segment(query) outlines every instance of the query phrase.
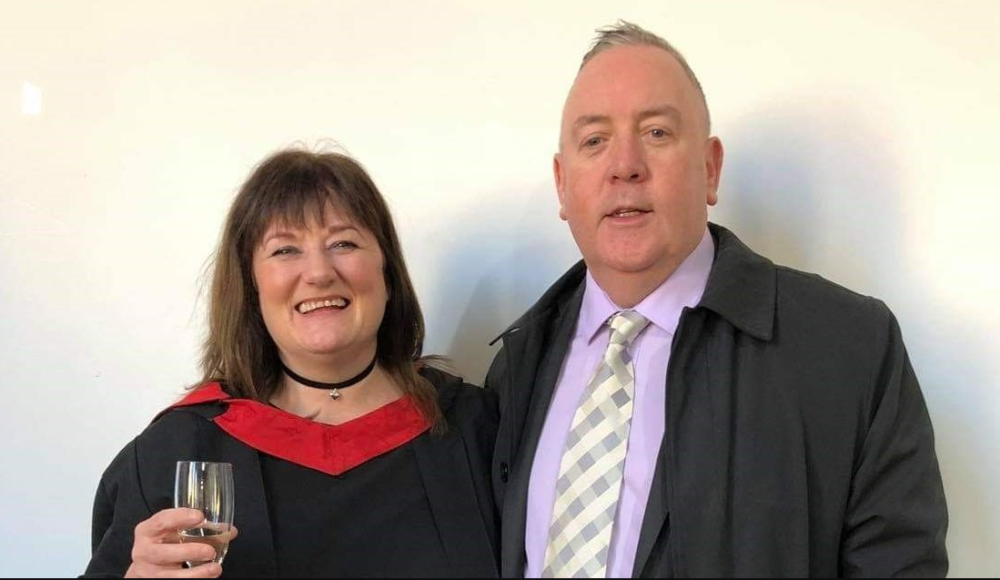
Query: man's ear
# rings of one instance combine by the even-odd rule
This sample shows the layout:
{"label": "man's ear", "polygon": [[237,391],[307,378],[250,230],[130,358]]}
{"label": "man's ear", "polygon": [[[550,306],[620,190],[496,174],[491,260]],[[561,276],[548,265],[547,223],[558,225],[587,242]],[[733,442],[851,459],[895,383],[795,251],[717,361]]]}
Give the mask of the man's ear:
{"label": "man's ear", "polygon": [[567,217],[565,207],[565,178],[562,164],[561,153],[555,153],[553,160],[553,173],[560,206],[559,215],[562,220],[567,220]]}
{"label": "man's ear", "polygon": [[724,155],[723,145],[718,137],[710,137],[705,144],[705,172],[707,195],[706,201],[709,206],[713,206],[717,204],[718,200],[718,190],[720,182]]}

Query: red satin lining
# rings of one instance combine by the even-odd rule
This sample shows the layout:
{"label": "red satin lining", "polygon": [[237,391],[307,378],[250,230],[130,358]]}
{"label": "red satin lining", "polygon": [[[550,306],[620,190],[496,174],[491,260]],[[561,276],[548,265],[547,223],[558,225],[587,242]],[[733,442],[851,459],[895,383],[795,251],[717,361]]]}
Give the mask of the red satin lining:
{"label": "red satin lining", "polygon": [[252,400],[231,398],[218,383],[209,383],[194,391],[173,407],[178,407],[217,401],[227,402],[227,410],[213,420],[219,427],[235,438],[257,450],[282,459],[332,475],[340,475],[376,457],[389,452],[411,441],[431,427],[410,397],[405,396],[367,414],[340,425],[328,425],[311,421]]}

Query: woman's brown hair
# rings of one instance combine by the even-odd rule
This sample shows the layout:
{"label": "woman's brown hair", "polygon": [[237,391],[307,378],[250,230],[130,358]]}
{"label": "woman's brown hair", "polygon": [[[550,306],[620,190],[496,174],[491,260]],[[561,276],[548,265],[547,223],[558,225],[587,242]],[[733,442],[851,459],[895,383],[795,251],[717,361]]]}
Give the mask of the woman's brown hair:
{"label": "woman's brown hair", "polygon": [[415,401],[427,419],[439,427],[441,416],[434,387],[416,371],[422,363],[424,320],[406,266],[390,212],[382,196],[363,167],[348,156],[330,152],[320,153],[298,150],[285,150],[268,157],[253,172],[238,192],[227,217],[213,265],[208,318],[208,334],[204,343],[201,363],[204,382],[223,382],[231,395],[267,402],[280,386],[282,371],[277,347],[264,325],[253,275],[252,260],[254,252],[272,223],[303,228],[311,218],[321,220],[326,206],[331,205],[355,224],[371,232],[377,240],[384,257],[384,277],[389,298],[378,334],[378,362]]}

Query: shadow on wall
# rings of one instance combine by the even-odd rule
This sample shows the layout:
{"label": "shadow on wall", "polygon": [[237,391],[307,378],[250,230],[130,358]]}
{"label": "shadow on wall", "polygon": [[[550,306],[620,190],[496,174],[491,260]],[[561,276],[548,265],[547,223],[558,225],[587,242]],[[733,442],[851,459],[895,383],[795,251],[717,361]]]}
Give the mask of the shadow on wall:
{"label": "shadow on wall", "polygon": [[983,517],[982,507],[990,504],[990,473],[978,467],[992,443],[982,430],[991,429],[982,401],[992,396],[983,386],[994,381],[987,366],[988,343],[969,344],[969,336],[985,336],[989,332],[976,332],[981,322],[959,323],[953,315],[954,304],[932,294],[931,285],[920,271],[934,273],[925,264],[919,246],[908,240],[920,240],[919,223],[907,222],[906,192],[889,117],[875,119],[871,109],[811,100],[808,107],[765,107],[750,114],[724,138],[726,157],[720,203],[711,218],[731,229],[751,247],[780,264],[816,273],[859,292],[884,299],[900,320],[906,343],[934,422],[937,451],[946,487],[951,523],[948,542],[953,575],[984,574],[978,567],[991,562],[994,574],[1000,565],[995,549],[1000,543],[995,523]]}
{"label": "shadow on wall", "polygon": [[932,415],[939,459],[944,477],[950,517],[948,543],[952,564],[950,575],[954,577],[993,577],[1000,573],[1000,525],[995,497],[1000,480],[1000,427],[996,414],[1000,401],[997,391],[1000,365],[996,358],[995,335],[971,312],[955,313],[958,306],[940,298],[931,302],[922,292],[917,298],[923,301],[919,318],[909,325],[912,332],[906,333],[908,350],[919,377]]}
{"label": "shadow on wall", "polygon": [[437,350],[448,355],[469,382],[481,385],[499,344],[487,346],[528,309],[559,276],[580,258],[567,227],[558,219],[558,205],[552,184],[533,185],[527,197],[518,192],[500,191],[476,195],[482,202],[456,217],[450,237],[453,241],[446,247],[438,277],[449,282],[441,285],[441,293],[424,302],[428,324],[454,325],[447,328],[429,329],[428,336],[437,338]]}
{"label": "shadow on wall", "polygon": [[821,274],[862,293],[876,293],[882,280],[894,280],[884,274],[905,269],[899,168],[893,152],[891,132],[841,105],[813,104],[806,111],[786,108],[760,110],[747,116],[750,121],[739,126],[725,140],[727,156],[716,219],[721,216],[756,250],[779,263],[807,270],[823,264],[829,270]]}

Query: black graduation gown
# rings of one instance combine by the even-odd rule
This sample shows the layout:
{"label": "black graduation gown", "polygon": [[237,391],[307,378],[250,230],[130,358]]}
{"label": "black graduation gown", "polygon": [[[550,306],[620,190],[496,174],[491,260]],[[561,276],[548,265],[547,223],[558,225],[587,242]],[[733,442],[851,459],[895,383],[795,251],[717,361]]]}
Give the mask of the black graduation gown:
{"label": "black graduation gown", "polygon": [[[168,410],[120,452],[103,475],[96,495],[93,524],[93,553],[85,577],[122,576],[129,566],[134,527],[158,511],[172,506],[174,464],[181,459],[233,462],[236,493],[235,526],[241,531],[230,547],[223,566],[223,576],[240,577],[281,576],[286,570],[297,575],[310,565],[301,561],[303,554],[321,554],[315,542],[331,542],[330,554],[316,562],[315,575],[397,576],[496,577],[498,573],[498,521],[490,485],[490,465],[497,425],[496,399],[489,393],[436,370],[421,371],[436,386],[448,429],[445,436],[424,432],[412,440],[332,475],[260,451],[221,428],[229,404],[217,400]],[[296,520],[303,511],[302,501],[314,506],[313,515],[330,512],[330,529],[322,528],[310,546],[302,526],[315,525]],[[395,517],[395,526],[379,535],[375,524]],[[357,440],[360,445],[380,434],[370,432]],[[341,491],[324,490],[324,481]],[[388,472],[394,481],[385,482]]]}

